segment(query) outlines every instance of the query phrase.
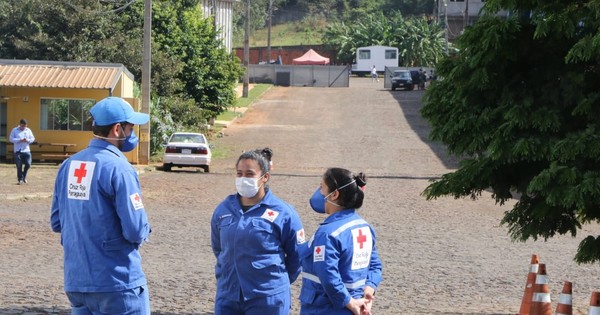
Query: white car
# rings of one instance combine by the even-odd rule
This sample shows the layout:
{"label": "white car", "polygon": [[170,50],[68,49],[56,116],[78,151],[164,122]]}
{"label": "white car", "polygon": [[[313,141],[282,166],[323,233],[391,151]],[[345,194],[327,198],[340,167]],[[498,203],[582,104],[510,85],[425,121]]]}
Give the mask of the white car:
{"label": "white car", "polygon": [[163,171],[171,171],[171,167],[199,167],[203,169],[205,173],[209,173],[209,166],[211,162],[211,149],[206,138],[203,134],[199,133],[176,132],[171,135],[168,142],[165,147],[163,158]]}

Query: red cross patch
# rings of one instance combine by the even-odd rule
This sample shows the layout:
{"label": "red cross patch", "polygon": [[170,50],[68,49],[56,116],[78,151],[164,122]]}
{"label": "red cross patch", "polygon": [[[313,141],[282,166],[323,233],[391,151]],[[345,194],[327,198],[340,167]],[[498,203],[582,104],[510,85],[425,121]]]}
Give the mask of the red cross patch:
{"label": "red cross patch", "polygon": [[140,193],[135,193],[129,196],[130,200],[134,209],[137,210],[144,208],[142,200],[140,195],[138,194]]}
{"label": "red cross patch", "polygon": [[279,212],[270,209],[266,209],[262,216],[261,217],[273,223],[279,214]]}
{"label": "red cross patch", "polygon": [[302,244],[306,242],[304,229],[299,229],[296,234],[297,242],[298,245]]}
{"label": "red cross patch", "polygon": [[315,246],[313,253],[313,262],[324,261],[325,259],[325,245],[320,245],[322,246]]}

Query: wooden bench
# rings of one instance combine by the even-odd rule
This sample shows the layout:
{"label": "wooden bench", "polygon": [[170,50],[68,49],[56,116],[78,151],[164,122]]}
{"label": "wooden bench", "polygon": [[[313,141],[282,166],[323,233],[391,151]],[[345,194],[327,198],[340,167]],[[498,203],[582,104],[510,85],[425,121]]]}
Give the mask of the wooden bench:
{"label": "wooden bench", "polygon": [[[31,151],[32,156],[32,160],[36,161],[51,162],[56,162],[60,163],[66,159],[72,156],[72,154],[64,154],[60,152],[56,151]],[[14,163],[14,157],[12,153],[6,155],[6,160],[10,163]]]}
{"label": "wooden bench", "polygon": [[68,158],[72,156],[71,154],[40,154],[41,159],[42,158],[57,159],[61,159],[63,160]]}

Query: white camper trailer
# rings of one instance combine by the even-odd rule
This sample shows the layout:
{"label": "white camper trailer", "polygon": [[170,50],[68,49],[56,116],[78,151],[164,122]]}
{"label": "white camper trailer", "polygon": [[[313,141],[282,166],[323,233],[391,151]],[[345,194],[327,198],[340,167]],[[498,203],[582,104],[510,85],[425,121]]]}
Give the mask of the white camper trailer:
{"label": "white camper trailer", "polygon": [[399,67],[399,62],[398,49],[394,47],[382,46],[370,46],[366,47],[357,48],[355,59],[355,62],[352,66],[352,74],[365,75],[370,73],[372,66],[375,66],[378,72],[382,73],[385,69],[385,67]]}

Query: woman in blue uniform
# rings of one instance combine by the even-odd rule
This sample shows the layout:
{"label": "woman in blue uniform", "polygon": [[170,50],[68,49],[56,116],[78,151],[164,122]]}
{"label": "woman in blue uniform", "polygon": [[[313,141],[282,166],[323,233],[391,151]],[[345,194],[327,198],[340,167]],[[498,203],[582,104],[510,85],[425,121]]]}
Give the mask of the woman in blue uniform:
{"label": "woman in blue uniform", "polygon": [[325,314],[329,315],[344,314],[370,314],[374,293],[381,280],[382,266],[376,248],[375,234],[373,228],[355,212],[362,206],[364,195],[362,188],[366,185],[366,176],[362,173],[355,176],[349,171],[341,168],[330,168],[324,174],[320,186],[310,199],[311,207],[317,212],[329,215],[319,227],[301,254],[302,264],[302,287],[300,296],[301,306],[301,314]]}
{"label": "woman in blue uniform", "polygon": [[276,197],[267,186],[270,177],[269,160],[260,150],[242,153],[236,164],[237,173],[236,184],[237,193],[229,196],[217,206],[211,220],[211,245],[217,260],[215,271],[217,283],[217,290],[215,304],[215,315],[289,315],[291,302],[290,284],[294,282],[300,273],[300,261],[297,248],[306,242],[300,219],[293,207]]}

